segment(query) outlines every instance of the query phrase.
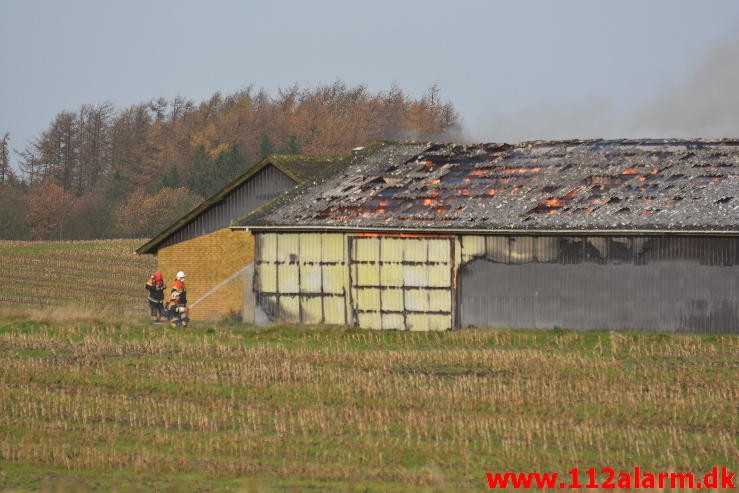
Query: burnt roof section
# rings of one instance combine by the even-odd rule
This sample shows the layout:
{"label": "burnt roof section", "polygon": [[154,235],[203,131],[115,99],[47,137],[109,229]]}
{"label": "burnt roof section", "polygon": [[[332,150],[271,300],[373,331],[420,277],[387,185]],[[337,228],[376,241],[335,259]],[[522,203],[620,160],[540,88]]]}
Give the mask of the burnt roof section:
{"label": "burnt roof section", "polygon": [[266,157],[226,185],[220,190],[202,202],[178,220],[169,226],[135,251],[139,254],[156,253],[158,247],[172,235],[213,206],[223,201],[228,195],[270,164],[275,167],[298,184],[302,183],[310,177],[319,174],[323,169],[335,165],[339,160],[335,158],[300,155],[285,155],[273,154]]}
{"label": "burnt roof section", "polygon": [[607,230],[738,231],[739,224],[739,140],[715,140],[652,139],[648,140],[584,140],[523,142],[519,144],[487,144],[469,145],[404,143],[378,145],[356,154],[346,165],[334,168],[331,175],[304,185],[239,221],[239,225],[257,228],[281,227],[320,228],[492,230]]}

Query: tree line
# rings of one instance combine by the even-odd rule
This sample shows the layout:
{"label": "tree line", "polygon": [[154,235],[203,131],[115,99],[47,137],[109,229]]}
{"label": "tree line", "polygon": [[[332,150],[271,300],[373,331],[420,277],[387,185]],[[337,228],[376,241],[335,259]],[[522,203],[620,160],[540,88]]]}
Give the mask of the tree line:
{"label": "tree line", "polygon": [[17,174],[10,165],[10,135],[6,132],[0,142],[0,239],[78,239],[152,236],[269,153],[300,153],[329,156],[345,155],[350,149],[378,140],[439,140],[459,131],[459,119],[452,103],[440,101],[438,87],[432,86],[422,97],[412,98],[395,85],[390,90],[372,93],[365,86],[349,87],[341,82],[307,89],[295,85],[272,95],[250,87],[225,96],[218,92],[199,104],[183,97],[161,98],[117,110],[111,103],[82,105],[77,111],[61,111],[38,136],[17,152],[20,170]]}

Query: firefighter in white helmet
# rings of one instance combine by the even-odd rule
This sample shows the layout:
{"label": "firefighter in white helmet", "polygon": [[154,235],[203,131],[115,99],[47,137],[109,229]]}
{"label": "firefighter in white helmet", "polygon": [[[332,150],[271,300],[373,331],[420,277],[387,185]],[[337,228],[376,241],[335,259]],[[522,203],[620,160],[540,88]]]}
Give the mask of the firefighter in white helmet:
{"label": "firefighter in white helmet", "polygon": [[171,290],[170,298],[167,305],[169,315],[170,325],[174,327],[181,326],[187,326],[189,321],[189,310],[187,307],[187,296],[185,282],[185,272],[179,271],[176,275]]}

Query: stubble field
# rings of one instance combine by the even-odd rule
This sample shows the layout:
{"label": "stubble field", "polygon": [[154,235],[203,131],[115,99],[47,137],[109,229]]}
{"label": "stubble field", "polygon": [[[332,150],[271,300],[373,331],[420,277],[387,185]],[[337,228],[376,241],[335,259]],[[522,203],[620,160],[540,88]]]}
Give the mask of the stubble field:
{"label": "stubble field", "polygon": [[151,325],[141,318],[54,307],[27,309],[16,305],[0,309],[0,491],[479,491],[487,489],[486,471],[550,471],[610,467],[621,470],[708,472],[715,465],[736,469],[739,389],[739,338],[734,336],[552,331],[463,330],[449,333],[382,332],[322,327],[307,328],[201,324],[184,330]]}

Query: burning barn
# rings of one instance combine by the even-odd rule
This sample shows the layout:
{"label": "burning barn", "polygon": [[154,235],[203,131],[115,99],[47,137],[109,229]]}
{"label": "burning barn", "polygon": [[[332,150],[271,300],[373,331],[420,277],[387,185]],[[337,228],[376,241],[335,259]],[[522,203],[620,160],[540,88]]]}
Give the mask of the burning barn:
{"label": "burning barn", "polygon": [[136,250],[138,254],[156,254],[158,267],[169,284],[176,272],[182,270],[188,275],[188,292],[192,318],[198,320],[216,320],[241,311],[244,298],[244,277],[253,267],[254,238],[249,234],[228,229],[233,222],[319,172],[324,167],[334,164],[335,160],[317,157],[292,155],[270,155],[254,166]]}
{"label": "burning barn", "polygon": [[378,329],[443,330],[469,326],[518,328],[649,329],[670,331],[739,332],[739,140],[575,140],[566,141],[468,145],[401,143],[378,143],[354,153],[349,159],[239,221],[233,228],[249,229],[256,237],[254,299],[244,317],[249,320],[339,324]]}

